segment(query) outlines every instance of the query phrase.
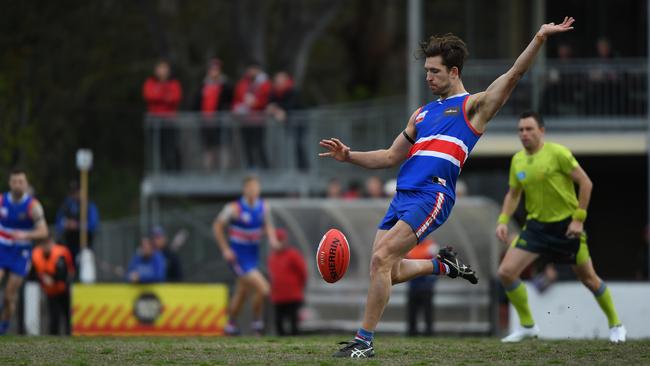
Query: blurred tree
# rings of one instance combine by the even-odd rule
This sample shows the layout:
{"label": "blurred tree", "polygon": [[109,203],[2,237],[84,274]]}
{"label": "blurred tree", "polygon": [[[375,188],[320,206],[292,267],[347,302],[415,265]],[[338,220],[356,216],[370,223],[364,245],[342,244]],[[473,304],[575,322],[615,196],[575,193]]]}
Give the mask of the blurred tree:
{"label": "blurred tree", "polygon": [[81,147],[91,148],[95,153],[96,163],[91,176],[91,192],[105,218],[137,213],[140,180],[144,170],[142,122],[144,107],[141,95],[142,82],[150,73],[156,58],[165,57],[172,61],[176,75],[183,84],[187,106],[203,77],[207,59],[217,56],[223,59],[226,73],[235,79],[252,58],[265,64],[270,72],[286,68],[302,86],[306,100],[315,103],[327,103],[403,92],[404,47],[401,39],[405,22],[403,2],[396,0],[380,0],[376,2],[331,0],[298,1],[294,0],[186,1],[177,0],[93,1],[70,0],[65,2],[8,1],[0,14],[0,180],[6,179],[8,169],[17,164],[26,168],[50,218],[65,195],[68,182],[78,176],[74,163],[75,151]]}

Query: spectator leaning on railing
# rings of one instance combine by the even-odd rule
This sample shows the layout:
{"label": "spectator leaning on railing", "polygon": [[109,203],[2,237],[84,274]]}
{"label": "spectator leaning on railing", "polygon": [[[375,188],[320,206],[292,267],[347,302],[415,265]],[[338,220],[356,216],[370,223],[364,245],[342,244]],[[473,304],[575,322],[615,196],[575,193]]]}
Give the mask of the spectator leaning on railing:
{"label": "spectator leaning on railing", "polygon": [[177,170],[180,166],[180,155],[178,149],[178,134],[174,125],[170,123],[170,119],[174,117],[177,111],[182,98],[182,88],[180,82],[171,76],[171,68],[169,62],[165,60],[159,60],[154,67],[154,75],[148,78],[145,82],[143,88],[143,96],[147,106],[147,111],[149,115],[157,119],[165,119],[164,123],[160,125],[160,151],[163,168],[170,170]]}
{"label": "spectator leaning on railing", "polygon": [[272,86],[267,75],[258,63],[254,62],[249,65],[244,75],[238,82],[235,88],[233,100],[233,111],[236,115],[241,116],[242,128],[242,135],[248,168],[256,168],[258,161],[262,168],[269,168],[268,159],[266,155],[264,114],[260,112],[265,111],[269,99]]}
{"label": "spectator leaning on railing", "polygon": [[300,108],[300,102],[299,93],[294,86],[294,82],[288,73],[284,71],[280,71],[274,75],[272,88],[270,98],[270,102],[266,110],[268,115],[285,126],[291,139],[289,142],[295,145],[295,149],[296,162],[298,169],[303,171],[308,169],[308,165],[303,142],[305,134],[305,124],[292,117],[291,112]]}
{"label": "spectator leaning on railing", "polygon": [[164,256],[157,250],[153,246],[150,239],[145,237],[141,239],[141,244],[139,250],[135,254],[130,263],[127,270],[127,276],[126,280],[132,283],[149,283],[164,282],[166,279],[166,266]]}
{"label": "spectator leaning on railing", "polygon": [[207,65],[206,75],[201,86],[195,94],[194,106],[193,110],[202,112],[202,117],[205,122],[201,129],[201,135],[203,142],[203,164],[204,168],[209,169],[213,168],[215,164],[218,150],[220,155],[226,153],[226,149],[219,151],[220,147],[221,135],[224,132],[218,124],[220,121],[218,118],[217,112],[230,109],[232,102],[232,87],[228,79],[222,72],[222,64],[221,60],[217,58],[212,58]]}
{"label": "spectator leaning on railing", "polygon": [[171,68],[169,62],[165,60],[159,60],[154,67],[154,75],[148,78],[145,82],[143,88],[143,96],[147,106],[147,112],[158,115],[167,115],[172,114],[177,111],[182,98],[182,88],[179,81],[171,77]]}

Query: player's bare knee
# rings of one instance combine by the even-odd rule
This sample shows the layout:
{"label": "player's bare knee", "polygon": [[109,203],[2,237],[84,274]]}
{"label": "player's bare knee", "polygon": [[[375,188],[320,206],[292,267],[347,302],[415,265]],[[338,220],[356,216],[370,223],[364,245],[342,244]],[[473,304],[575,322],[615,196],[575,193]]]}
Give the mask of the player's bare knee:
{"label": "player's bare knee", "polygon": [[498,276],[502,283],[511,283],[517,280],[518,274],[511,268],[509,268],[505,266],[499,266],[497,273]]}
{"label": "player's bare knee", "polygon": [[262,285],[258,291],[258,294],[263,297],[268,297],[270,294],[270,287],[268,284],[264,284],[263,287]]}
{"label": "player's bare knee", "polygon": [[379,249],[373,254],[371,260],[370,269],[371,275],[375,273],[392,271],[393,261],[392,256],[388,251]]}
{"label": "player's bare knee", "polygon": [[393,284],[397,284],[402,282],[399,269],[396,270],[394,267],[393,270],[391,272],[391,283]]}

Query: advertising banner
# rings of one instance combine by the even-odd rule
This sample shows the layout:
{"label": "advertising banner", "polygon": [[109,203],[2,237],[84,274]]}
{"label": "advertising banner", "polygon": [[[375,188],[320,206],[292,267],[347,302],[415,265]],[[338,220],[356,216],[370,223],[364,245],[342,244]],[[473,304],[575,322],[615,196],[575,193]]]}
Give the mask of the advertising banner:
{"label": "advertising banner", "polygon": [[166,335],[173,336],[222,335],[227,319],[228,288],[224,285],[190,284],[164,284],[142,285],[120,284],[74,284],[72,292],[72,335]]}

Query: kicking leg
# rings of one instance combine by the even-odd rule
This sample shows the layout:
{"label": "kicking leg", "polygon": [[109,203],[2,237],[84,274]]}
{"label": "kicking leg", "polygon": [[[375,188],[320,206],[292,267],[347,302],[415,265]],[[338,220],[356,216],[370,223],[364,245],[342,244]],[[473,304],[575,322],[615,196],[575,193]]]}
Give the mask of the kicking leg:
{"label": "kicking leg", "polygon": [[452,247],[445,247],[439,251],[439,253],[435,258],[423,260],[403,259],[395,264],[392,269],[391,275],[392,284],[401,283],[420,276],[427,275],[446,275],[452,278],[460,277],[467,280],[473,284],[478,284],[478,279],[474,271],[460,260]]}

